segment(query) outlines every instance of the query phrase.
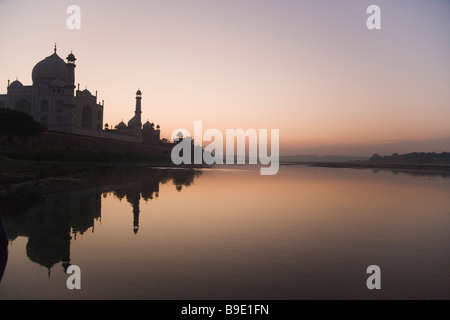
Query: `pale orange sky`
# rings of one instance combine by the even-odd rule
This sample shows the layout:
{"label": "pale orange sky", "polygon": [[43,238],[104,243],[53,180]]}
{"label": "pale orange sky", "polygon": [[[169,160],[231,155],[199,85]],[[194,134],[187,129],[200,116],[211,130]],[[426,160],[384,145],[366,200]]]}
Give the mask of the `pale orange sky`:
{"label": "pale orange sky", "polygon": [[[418,140],[450,137],[450,3],[444,0],[422,1],[353,0],[331,1],[270,0],[112,1],[47,1],[0,0],[0,31],[2,42],[0,61],[0,93],[6,93],[7,80],[18,78],[25,85],[31,85],[31,70],[35,64],[53,52],[53,43],[58,43],[58,53],[63,59],[72,49],[77,59],[76,82],[94,92],[98,90],[100,100],[105,99],[104,121],[112,125],[131,119],[134,112],[134,94],[139,87],[143,93],[143,121],[149,120],[162,126],[162,137],[168,137],[176,127],[192,130],[194,121],[202,120],[204,128],[280,129],[281,154],[301,154],[325,146],[373,144],[389,141]],[[366,28],[367,7],[372,4],[380,5],[382,14],[382,30],[370,31]],[[76,3],[81,9],[81,30],[69,30],[66,26],[66,7]],[[450,145],[444,146],[439,151],[450,151]]]}

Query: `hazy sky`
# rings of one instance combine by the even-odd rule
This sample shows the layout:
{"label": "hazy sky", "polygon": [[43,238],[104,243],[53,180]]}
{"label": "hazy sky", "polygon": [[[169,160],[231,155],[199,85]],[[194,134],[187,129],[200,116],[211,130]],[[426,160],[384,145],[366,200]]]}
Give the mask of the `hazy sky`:
{"label": "hazy sky", "polygon": [[[281,154],[301,154],[331,146],[370,144],[408,140],[450,138],[450,0],[369,0],[198,0],[58,1],[0,0],[0,93],[6,93],[7,80],[18,78],[25,85],[31,84],[31,70],[37,62],[52,54],[54,42],[58,44],[58,54],[64,59],[72,49],[77,59],[76,82],[105,100],[104,121],[115,126],[122,118],[126,122],[134,115],[135,91],[139,88],[143,91],[143,121],[149,120],[162,126],[162,136],[168,138],[175,128],[192,129],[194,120],[202,120],[204,128],[280,129]],[[381,7],[381,30],[367,30],[367,7],[373,3]],[[81,7],[81,30],[68,30],[66,8],[73,3]],[[450,150],[450,145],[441,148]]]}

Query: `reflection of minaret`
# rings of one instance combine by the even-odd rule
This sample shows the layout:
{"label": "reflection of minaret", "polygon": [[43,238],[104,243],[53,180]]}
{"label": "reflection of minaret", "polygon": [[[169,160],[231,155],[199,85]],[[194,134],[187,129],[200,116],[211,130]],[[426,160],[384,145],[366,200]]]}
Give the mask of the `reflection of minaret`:
{"label": "reflection of minaret", "polygon": [[140,205],[140,191],[139,193],[140,186],[137,185],[134,189],[136,189],[127,193],[126,197],[128,202],[132,205],[133,211],[133,231],[136,235],[139,229],[139,225]]}
{"label": "reflection of minaret", "polygon": [[133,205],[133,230],[136,235],[139,229],[139,216],[140,212],[139,201],[138,201],[137,205]]}

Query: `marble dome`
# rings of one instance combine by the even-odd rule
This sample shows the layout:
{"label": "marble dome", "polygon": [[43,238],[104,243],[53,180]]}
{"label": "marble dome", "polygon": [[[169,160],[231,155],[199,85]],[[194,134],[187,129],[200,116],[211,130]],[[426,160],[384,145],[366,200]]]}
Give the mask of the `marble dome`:
{"label": "marble dome", "polygon": [[60,57],[55,53],[41,61],[36,64],[32,71],[32,76],[33,84],[45,84],[49,85],[52,81],[56,80],[60,80],[64,81],[66,77],[66,63]]}

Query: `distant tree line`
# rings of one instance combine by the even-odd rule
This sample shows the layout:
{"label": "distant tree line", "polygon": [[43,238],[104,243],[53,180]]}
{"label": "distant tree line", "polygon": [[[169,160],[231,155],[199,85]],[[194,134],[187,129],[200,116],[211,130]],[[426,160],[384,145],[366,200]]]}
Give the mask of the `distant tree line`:
{"label": "distant tree line", "polygon": [[389,156],[380,156],[379,154],[375,154],[368,160],[373,163],[396,164],[450,164],[450,152],[436,153],[428,153],[420,152],[422,153],[414,152],[415,153],[401,154],[395,153]]}

